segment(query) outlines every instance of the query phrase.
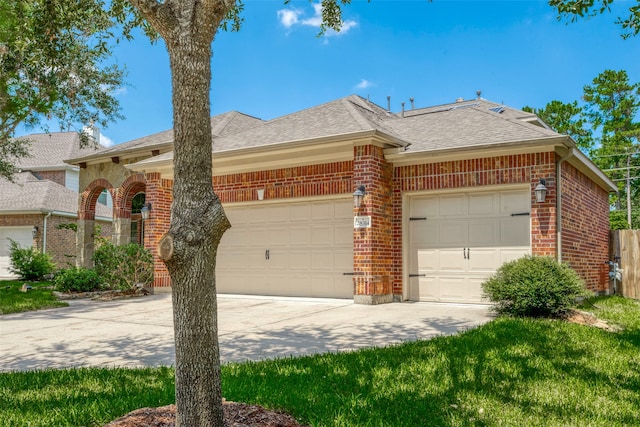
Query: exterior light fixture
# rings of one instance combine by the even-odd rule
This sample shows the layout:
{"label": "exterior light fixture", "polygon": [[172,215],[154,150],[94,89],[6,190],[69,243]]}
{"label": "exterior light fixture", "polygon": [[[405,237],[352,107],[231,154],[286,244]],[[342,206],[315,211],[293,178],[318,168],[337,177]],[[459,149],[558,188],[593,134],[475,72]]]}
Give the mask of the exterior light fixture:
{"label": "exterior light fixture", "polygon": [[546,181],[545,179],[540,179],[539,182],[534,191],[535,191],[536,198],[536,202],[541,203],[545,201],[547,192]]}
{"label": "exterior light fixture", "polygon": [[354,202],[354,207],[359,209],[361,205],[365,194],[365,186],[363,185],[359,185],[353,194]]}
{"label": "exterior light fixture", "polygon": [[34,226],[32,230],[32,237],[35,239],[37,237],[39,229],[37,226]]}
{"label": "exterior light fixture", "polygon": [[142,220],[144,221],[148,220],[150,216],[150,212],[152,208],[152,207],[151,203],[145,203],[141,209],[140,214],[141,212]]}

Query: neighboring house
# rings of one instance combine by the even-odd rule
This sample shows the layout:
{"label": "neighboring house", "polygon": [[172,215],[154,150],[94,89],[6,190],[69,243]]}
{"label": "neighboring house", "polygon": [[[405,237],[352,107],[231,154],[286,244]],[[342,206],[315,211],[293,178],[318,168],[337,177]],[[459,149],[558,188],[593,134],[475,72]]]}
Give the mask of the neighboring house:
{"label": "neighboring house", "polygon": [[[76,243],[76,233],[67,227],[58,227],[63,224],[77,223],[79,168],[63,162],[65,158],[96,152],[94,147],[80,148],[80,138],[77,132],[61,132],[55,133],[30,135],[25,137],[31,142],[30,152],[32,156],[18,160],[16,165],[20,171],[14,175],[14,183],[0,177],[0,278],[11,278],[15,277],[9,270],[10,265],[9,252],[9,238],[19,243],[21,247],[35,247],[42,252],[49,253],[59,268],[75,265]],[[96,207],[100,225],[104,234],[111,236],[112,209],[97,202]]]}
{"label": "neighboring house", "polygon": [[[572,266],[594,292],[607,292],[608,222],[608,197],[617,187],[578,149],[570,138],[552,131],[534,115],[480,99],[394,113],[357,96],[351,96],[264,122],[236,112],[213,117],[213,185],[233,226],[222,238],[217,260],[217,291],[224,293],[353,298],[355,302],[370,304],[407,300],[473,303],[482,301],[480,283],[503,263],[526,254],[554,256]],[[93,226],[96,197],[106,188],[114,198],[114,240],[127,243],[132,196],[143,191],[152,208],[144,236],[144,244],[155,256],[155,279],[152,292],[168,292],[171,278],[156,253],[158,240],[168,231],[172,189],[172,131],[167,131],[69,161],[80,168],[81,199],[79,229]],[[88,233],[80,233],[79,263],[90,263],[92,242]],[[546,190],[544,201],[536,202],[535,190],[542,183]],[[364,192],[361,207],[354,207],[354,193]]]}

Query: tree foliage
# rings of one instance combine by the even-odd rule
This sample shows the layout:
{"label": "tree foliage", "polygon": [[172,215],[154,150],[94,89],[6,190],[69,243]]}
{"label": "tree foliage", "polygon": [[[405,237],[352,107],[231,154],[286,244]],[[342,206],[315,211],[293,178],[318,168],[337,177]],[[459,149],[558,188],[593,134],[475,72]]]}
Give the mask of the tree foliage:
{"label": "tree foliage", "polygon": [[534,108],[526,106],[522,110],[534,113],[550,127],[559,133],[571,136],[580,148],[584,151],[588,151],[593,145],[593,134],[583,110],[576,101],[569,103],[565,103],[555,100],[548,103],[544,108]]}
{"label": "tree foliage", "polygon": [[0,175],[9,178],[14,171],[12,163],[28,154],[29,142],[23,138],[13,138],[18,126],[23,125],[30,128],[56,120],[62,129],[79,128],[92,122],[105,127],[108,122],[120,118],[118,101],[114,92],[123,85],[124,70],[115,65],[107,64],[111,54],[109,42],[114,40],[112,30],[115,23],[105,9],[103,0],[0,0]]}
{"label": "tree foliage", "polygon": [[[628,209],[626,178],[628,173],[630,178],[638,175],[640,164],[638,137],[640,133],[640,122],[636,121],[640,107],[640,83],[631,83],[625,70],[605,70],[593,79],[591,83],[584,86],[582,100],[565,103],[558,101],[551,101],[545,107],[537,109],[526,107],[524,109],[535,113],[552,128],[558,132],[571,136],[577,144],[618,186],[619,197],[613,195],[612,202],[619,209]],[[640,180],[631,180],[630,190],[631,206],[640,206]],[[616,228],[621,225],[616,221]]]}
{"label": "tree foliage", "polygon": [[[549,4],[557,10],[560,19],[566,19],[570,22],[576,22],[578,19],[592,17],[604,13],[610,12],[614,0],[549,0]],[[628,12],[627,16],[617,18],[616,24],[620,25],[623,31],[622,36],[625,38],[636,36],[640,31],[640,2],[636,1],[625,1]],[[617,2],[622,4],[622,1]]]}

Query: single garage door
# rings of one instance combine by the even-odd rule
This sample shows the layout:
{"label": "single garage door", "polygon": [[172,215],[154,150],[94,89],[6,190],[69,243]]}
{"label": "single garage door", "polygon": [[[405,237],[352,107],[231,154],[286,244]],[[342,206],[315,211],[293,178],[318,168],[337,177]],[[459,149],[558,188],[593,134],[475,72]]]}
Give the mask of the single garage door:
{"label": "single garage door", "polygon": [[448,194],[410,198],[410,271],[410,300],[470,303],[482,302],[481,283],[504,263],[530,253],[530,193],[528,189],[516,190],[475,192]]}
{"label": "single garage door", "polygon": [[239,206],[224,207],[233,227],[224,234],[218,251],[216,271],[218,293],[315,297],[353,298],[352,276],[343,274],[353,271],[353,215],[352,200],[322,200],[324,201],[269,204],[257,204],[243,207]]}
{"label": "single garage door", "polygon": [[19,226],[17,227],[0,227],[0,278],[15,278],[16,276],[9,271],[10,263],[10,243],[9,239],[16,241],[22,248],[32,247],[32,226]]}

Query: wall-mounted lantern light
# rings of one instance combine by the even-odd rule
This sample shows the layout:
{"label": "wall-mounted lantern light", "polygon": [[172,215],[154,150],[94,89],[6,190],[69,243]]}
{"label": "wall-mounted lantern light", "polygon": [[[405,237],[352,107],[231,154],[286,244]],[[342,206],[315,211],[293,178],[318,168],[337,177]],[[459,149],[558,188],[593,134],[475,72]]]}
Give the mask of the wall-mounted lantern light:
{"label": "wall-mounted lantern light", "polygon": [[39,229],[37,226],[34,226],[32,230],[32,237],[35,239],[37,237]]}
{"label": "wall-mounted lantern light", "polygon": [[144,221],[148,220],[150,216],[150,212],[152,208],[152,204],[150,203],[145,203],[141,209],[140,214],[141,212],[142,220]]}
{"label": "wall-mounted lantern light", "polygon": [[365,194],[365,186],[363,185],[359,185],[353,194],[354,202],[354,207],[359,209],[361,205]]}
{"label": "wall-mounted lantern light", "polygon": [[547,192],[546,181],[545,179],[540,179],[539,182],[534,191],[535,191],[536,198],[536,202],[541,203],[545,201]]}

